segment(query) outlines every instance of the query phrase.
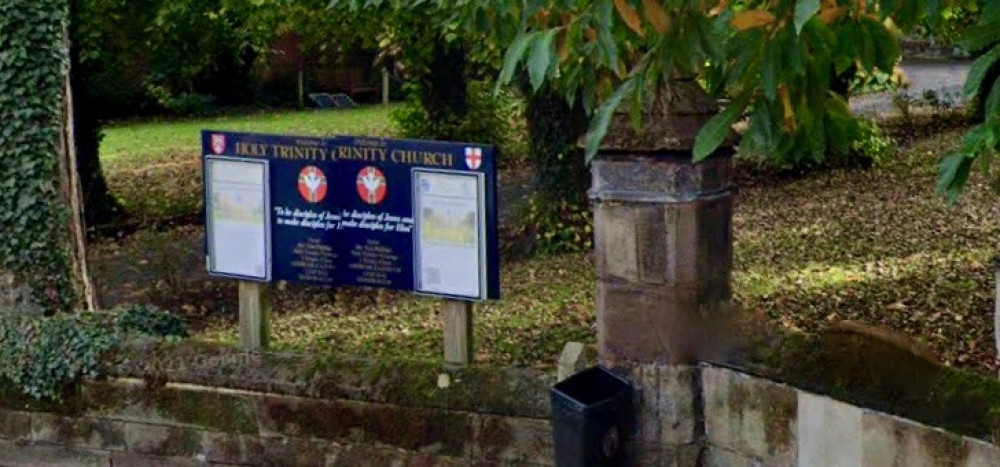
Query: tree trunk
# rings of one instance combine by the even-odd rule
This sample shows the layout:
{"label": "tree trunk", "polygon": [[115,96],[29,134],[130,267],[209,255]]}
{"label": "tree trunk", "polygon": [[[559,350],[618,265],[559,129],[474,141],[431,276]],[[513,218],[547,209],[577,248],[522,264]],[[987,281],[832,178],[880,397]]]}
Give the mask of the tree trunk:
{"label": "tree trunk", "polygon": [[[72,64],[64,76],[63,97],[63,107],[60,137],[59,166],[60,170],[59,179],[63,200],[69,209],[68,225],[69,229],[68,250],[72,269],[71,273],[74,287],[82,298],[86,309],[94,311],[98,307],[96,291],[89,272],[86,244],[86,223],[84,219],[83,187],[76,141],[76,132],[78,127],[75,116],[78,108],[75,104],[72,83]],[[70,45],[68,28],[64,32],[66,52],[69,53]],[[97,168],[99,175],[99,164]]]}
{"label": "tree trunk", "polygon": [[459,136],[456,132],[459,122],[466,117],[468,112],[467,89],[468,84],[465,74],[466,57],[465,50],[458,46],[440,43],[435,48],[428,73],[420,80],[424,89],[421,95],[421,100],[430,120],[434,133],[431,138],[443,140],[457,140]]}
{"label": "tree trunk", "polygon": [[534,184],[545,202],[567,201],[576,204],[585,202],[587,190],[590,184],[590,174],[582,153],[577,147],[577,140],[587,131],[587,116],[580,106],[571,107],[563,96],[550,89],[544,89],[528,98],[526,113],[530,141],[529,146],[535,174]]}
{"label": "tree trunk", "polygon": [[93,73],[89,66],[80,60],[81,50],[72,43],[72,39],[80,34],[76,28],[80,24],[75,19],[80,7],[78,0],[70,1],[70,24],[69,35],[71,42],[70,48],[71,70],[71,86],[75,93],[75,102],[72,110],[73,132],[75,136],[76,158],[76,167],[79,174],[80,191],[82,193],[86,225],[93,226],[110,223],[120,217],[123,213],[122,207],[110,192],[102,172],[99,156],[100,132],[100,110],[103,106],[88,90],[88,82]]}

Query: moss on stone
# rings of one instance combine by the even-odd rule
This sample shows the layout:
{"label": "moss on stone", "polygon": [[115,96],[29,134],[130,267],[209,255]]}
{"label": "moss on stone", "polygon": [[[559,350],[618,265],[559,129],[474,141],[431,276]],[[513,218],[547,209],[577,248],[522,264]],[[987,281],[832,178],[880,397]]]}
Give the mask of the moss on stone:
{"label": "moss on stone", "polygon": [[839,333],[812,335],[776,331],[731,353],[729,358],[721,363],[744,371],[789,384],[800,389],[830,396],[859,406],[881,411],[984,440],[995,441],[994,435],[1000,428],[1000,381],[964,372],[928,361],[905,350],[873,339]]}
{"label": "moss on stone", "polygon": [[151,391],[148,394],[150,405],[160,414],[181,423],[190,424],[227,433],[254,434],[258,432],[256,413],[251,401],[243,396],[223,394],[214,392],[166,388],[161,390]]}

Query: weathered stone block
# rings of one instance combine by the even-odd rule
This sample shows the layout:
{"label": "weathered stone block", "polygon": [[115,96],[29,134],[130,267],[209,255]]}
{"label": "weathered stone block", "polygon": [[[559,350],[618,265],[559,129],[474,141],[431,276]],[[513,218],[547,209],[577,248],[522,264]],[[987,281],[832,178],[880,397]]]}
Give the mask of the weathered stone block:
{"label": "weathered stone block", "polygon": [[494,460],[517,464],[554,465],[554,452],[552,426],[548,420],[485,416],[478,418],[476,427],[475,446],[470,457],[487,460]]}
{"label": "weathered stone block", "polygon": [[759,459],[766,465],[793,465],[797,457],[796,443],[797,407],[797,394],[793,388],[716,367],[706,366],[702,368],[706,443]]}
{"label": "weathered stone block", "polygon": [[710,326],[716,325],[713,320],[722,319],[721,308],[729,289],[723,277],[703,284],[691,284],[671,286],[653,286],[599,281],[596,300],[601,311],[597,317],[598,342],[601,358],[606,361],[632,361],[670,363],[688,363],[711,348],[707,345],[713,342]]}
{"label": "weathered stone block", "polygon": [[104,419],[98,419],[86,418],[76,419],[73,425],[73,434],[76,445],[96,450],[121,451],[126,450],[125,429],[125,424],[122,422]]}
{"label": "weathered stone block", "polygon": [[73,418],[44,413],[32,413],[31,418],[31,439],[33,443],[53,444],[97,450],[112,451],[124,451],[126,447],[124,431],[124,423],[105,419],[96,419],[87,417]]}
{"label": "weathered stone block", "polygon": [[561,381],[583,370],[592,365],[593,357],[591,348],[584,344],[579,342],[568,342],[561,353],[557,363],[557,380]]}
{"label": "weathered stone block", "polygon": [[749,456],[718,447],[710,446],[706,448],[705,455],[704,467],[760,467],[763,465],[759,460]]}
{"label": "weathered stone block", "polygon": [[254,442],[253,437],[217,432],[205,432],[204,437],[202,454],[207,462],[215,464],[250,464],[262,454],[263,449],[253,449],[260,444]]}
{"label": "weathered stone block", "polygon": [[170,387],[150,388],[142,384],[119,382],[95,382],[83,386],[83,393],[88,409],[88,415],[95,417],[106,417],[141,423],[155,423],[167,425],[185,425],[196,428],[243,434],[254,434],[258,432],[253,396],[214,390],[210,388],[180,388]]}
{"label": "weathered stone block", "polygon": [[74,432],[73,420],[56,415],[47,413],[36,413],[31,413],[31,440],[33,443],[52,444],[72,444]]}
{"label": "weathered stone block", "polygon": [[976,440],[966,439],[966,453],[964,462],[959,464],[963,467],[992,467],[1000,465],[1000,450],[997,446]]}
{"label": "weathered stone block", "polygon": [[864,442],[863,446],[864,466],[879,466],[991,466],[1000,465],[1000,451],[997,447],[903,419],[878,412],[866,411],[862,418]]}
{"label": "weathered stone block", "polygon": [[804,466],[814,465],[850,467],[862,465],[862,409],[832,399],[803,392],[798,393],[798,464]]}
{"label": "weathered stone block", "polygon": [[592,162],[591,197],[597,201],[618,200],[637,202],[653,202],[672,203],[689,201],[696,196],[723,191],[732,185],[732,157],[714,157],[697,164],[692,164],[689,153],[684,155],[656,156],[628,155],[616,156],[602,154]]}
{"label": "weathered stone block", "polygon": [[262,435],[269,436],[308,437],[331,440],[336,440],[348,436],[349,432],[361,425],[363,419],[362,406],[357,403],[308,399],[293,397],[261,396],[258,400],[258,418]]}
{"label": "weathered stone block", "polygon": [[259,399],[258,415],[262,434],[312,438],[359,443],[375,442],[411,450],[434,449],[444,455],[463,456],[470,450],[473,431],[472,414],[439,410],[429,410],[346,401],[326,401],[287,397],[266,396]]}
{"label": "weathered stone block", "polygon": [[696,438],[696,419],[695,382],[698,369],[689,366],[653,364],[642,364],[631,370],[631,379],[636,386],[637,406],[637,445],[641,450],[654,448],[658,446],[677,446],[693,443]]}
{"label": "weathered stone block", "polygon": [[639,466],[660,467],[696,467],[700,466],[699,461],[703,447],[698,444],[686,444],[688,445],[670,446],[649,446],[638,451],[634,464]]}
{"label": "weathered stone block", "polygon": [[4,410],[0,409],[0,439],[17,440],[26,440],[30,439],[31,433],[31,427],[30,423],[31,417],[30,413]]}
{"label": "weathered stone block", "polygon": [[110,455],[110,467],[203,467],[207,465],[206,461],[195,458],[173,457],[155,457],[134,453],[114,453]]}
{"label": "weathered stone block", "polygon": [[716,198],[666,205],[607,202],[595,207],[595,244],[596,272],[599,280],[636,282],[648,284],[694,284],[720,277],[728,277],[732,266],[732,198],[727,195]]}
{"label": "weathered stone block", "polygon": [[35,467],[39,466],[54,467],[109,467],[110,463],[110,456],[105,453],[71,449],[61,446],[33,445],[24,445],[18,442],[4,440],[0,440],[0,465],[7,467]]}
{"label": "weathered stone block", "polygon": [[133,453],[152,456],[193,458],[197,456],[203,456],[204,438],[204,433],[194,429],[171,426],[154,425],[135,423],[126,423],[124,428],[127,450]]}
{"label": "weathered stone block", "polygon": [[636,221],[639,214],[636,208],[613,203],[608,203],[595,210],[595,247],[596,269],[599,278],[611,280],[637,281],[639,276]]}
{"label": "weathered stone block", "polygon": [[327,465],[329,459],[336,459],[344,447],[338,444],[323,440],[314,440],[299,438],[277,438],[270,437],[254,440],[259,445],[252,450],[256,453],[251,461],[251,465],[273,465],[277,466],[290,465],[307,465],[312,466]]}

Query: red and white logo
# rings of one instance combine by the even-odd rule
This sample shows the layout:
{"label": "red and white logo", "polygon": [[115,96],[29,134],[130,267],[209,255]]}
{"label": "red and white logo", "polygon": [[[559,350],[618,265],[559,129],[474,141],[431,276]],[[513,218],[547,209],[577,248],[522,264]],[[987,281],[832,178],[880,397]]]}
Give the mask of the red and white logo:
{"label": "red and white logo", "polygon": [[227,143],[225,134],[211,134],[211,148],[213,153],[217,155],[223,154],[225,152]]}
{"label": "red and white logo", "polygon": [[304,200],[310,203],[320,203],[325,197],[328,190],[327,180],[324,173],[318,168],[314,166],[307,166],[300,171],[298,178],[298,190]]}
{"label": "red and white logo", "polygon": [[384,175],[377,167],[369,166],[362,169],[359,173],[356,181],[358,194],[365,203],[375,205],[381,203],[384,199],[387,193],[387,183]]}
{"label": "red and white logo", "polygon": [[465,150],[465,160],[468,167],[473,170],[477,170],[481,166],[482,160],[482,149],[480,148],[467,147]]}

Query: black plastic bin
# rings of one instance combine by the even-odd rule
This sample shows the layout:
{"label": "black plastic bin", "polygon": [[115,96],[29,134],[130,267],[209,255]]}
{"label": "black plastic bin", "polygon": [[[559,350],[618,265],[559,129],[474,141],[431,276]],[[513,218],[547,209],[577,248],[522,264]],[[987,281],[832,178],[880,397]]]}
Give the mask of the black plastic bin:
{"label": "black plastic bin", "polygon": [[553,434],[557,466],[573,467],[582,466],[607,466],[624,465],[628,463],[626,445],[634,435],[635,420],[634,389],[631,383],[601,366],[596,366],[578,373],[552,386],[551,391]]}

